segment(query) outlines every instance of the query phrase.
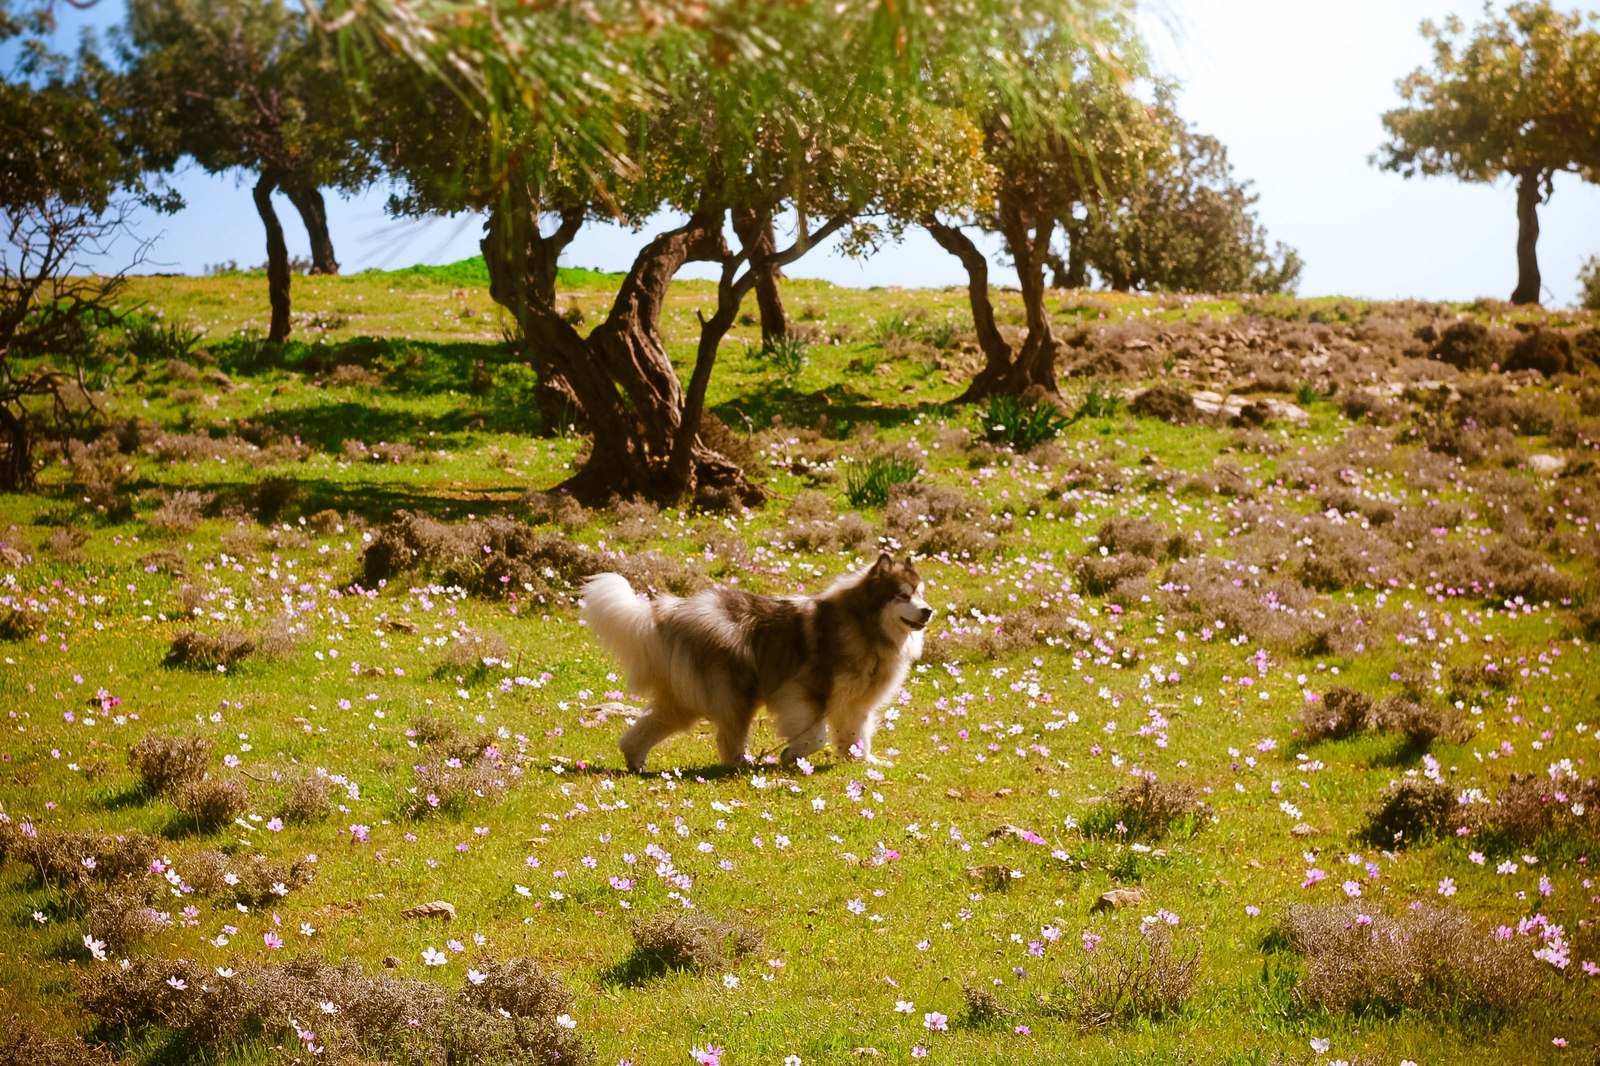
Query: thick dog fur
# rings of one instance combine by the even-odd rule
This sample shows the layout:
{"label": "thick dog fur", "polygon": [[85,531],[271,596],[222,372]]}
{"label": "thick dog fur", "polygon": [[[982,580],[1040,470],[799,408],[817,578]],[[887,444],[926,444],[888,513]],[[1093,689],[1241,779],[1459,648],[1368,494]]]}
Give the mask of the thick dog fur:
{"label": "thick dog fur", "polygon": [[909,561],[897,562],[886,554],[864,571],[842,577],[818,597],[767,597],[728,587],[682,599],[664,594],[653,601],[642,600],[621,575],[610,573],[593,576],[584,587],[582,615],[597,639],[621,661],[632,690],[651,699],[651,709],[626,731],[619,743],[629,769],[642,772],[649,751],[662,740],[707,718],[714,726],[721,763],[731,767],[746,762],[749,732],[758,706],[767,705],[787,746],[781,756],[786,763],[818,751],[829,731],[837,754],[874,761],[870,746],[878,709],[896,692],[922,649],[922,631],[934,613],[921,597],[921,581]]}

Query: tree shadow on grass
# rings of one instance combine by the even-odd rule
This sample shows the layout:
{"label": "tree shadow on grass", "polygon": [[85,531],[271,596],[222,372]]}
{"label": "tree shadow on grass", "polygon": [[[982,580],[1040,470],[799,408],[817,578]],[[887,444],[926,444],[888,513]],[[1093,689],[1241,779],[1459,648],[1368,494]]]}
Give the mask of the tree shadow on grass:
{"label": "tree shadow on grass", "polygon": [[465,445],[464,436],[476,415],[464,404],[443,414],[424,414],[410,411],[387,409],[375,403],[331,399],[327,402],[307,406],[262,413],[251,419],[253,423],[276,434],[296,438],[305,444],[327,453],[341,454],[346,441],[396,443],[425,437],[431,447],[458,449]]}
{"label": "tree shadow on grass", "polygon": [[846,436],[854,426],[864,424],[885,428],[910,424],[920,417],[948,414],[952,406],[946,401],[901,405],[886,403],[841,381],[811,393],[797,392],[784,382],[771,380],[711,408],[719,418],[736,431],[744,427],[760,430],[769,429],[777,417],[787,425],[812,427],[826,425],[832,437]]}

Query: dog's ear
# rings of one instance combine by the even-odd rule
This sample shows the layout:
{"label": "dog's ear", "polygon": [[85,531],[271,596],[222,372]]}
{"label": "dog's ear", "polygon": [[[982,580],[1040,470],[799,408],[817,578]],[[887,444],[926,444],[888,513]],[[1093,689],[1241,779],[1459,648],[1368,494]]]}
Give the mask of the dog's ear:
{"label": "dog's ear", "polygon": [[884,572],[890,569],[893,565],[893,558],[888,552],[880,552],[880,555],[870,571],[870,573],[876,574]]}

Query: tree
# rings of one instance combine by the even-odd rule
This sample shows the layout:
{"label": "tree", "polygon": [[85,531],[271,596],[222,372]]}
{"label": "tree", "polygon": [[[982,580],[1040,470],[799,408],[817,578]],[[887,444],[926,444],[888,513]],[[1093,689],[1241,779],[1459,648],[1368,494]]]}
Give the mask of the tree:
{"label": "tree", "polygon": [[157,209],[170,209],[174,203],[141,185],[138,162],[126,155],[95,94],[96,81],[43,47],[43,36],[52,26],[47,12],[20,19],[0,0],[0,43],[22,37],[21,59],[0,84],[0,491],[30,489],[36,475],[33,447],[39,417],[45,412],[68,418],[94,402],[84,379],[85,364],[95,353],[95,331],[117,317],[113,306],[122,283],[122,275],[87,269],[90,260],[110,251],[110,242],[125,235],[125,206],[135,196]]}
{"label": "tree", "polygon": [[[862,62],[863,37],[841,37],[834,22],[757,4],[741,11],[750,20],[780,20],[785,51],[806,60],[794,65],[762,48],[730,48],[728,42],[756,38],[749,26],[714,35],[671,25],[651,34],[614,36],[567,12],[562,54],[588,54],[593,69],[647,70],[671,75],[646,95],[623,88],[591,100],[584,116],[605,118],[586,136],[547,118],[562,99],[493,98],[485,103],[445,81],[422,94],[381,87],[372,94],[377,117],[369,134],[379,156],[406,185],[396,205],[411,212],[489,208],[484,244],[494,296],[517,315],[544,382],[559,382],[583,413],[594,439],[590,455],[564,487],[583,498],[602,499],[616,492],[666,500],[692,494],[756,498],[760,493],[716,445],[715,426],[704,421],[705,400],[721,342],[734,324],[745,297],[821,241],[851,226],[893,171],[885,162],[907,136],[894,100],[870,90],[874,64]],[[588,218],[613,218],[638,225],[664,208],[678,212],[683,222],[643,244],[604,319],[585,335],[562,315],[555,301],[556,267],[562,250]],[[689,261],[713,262],[721,268],[714,305],[702,309],[694,362],[686,381],[675,373],[660,334],[659,316],[671,279]],[[798,218],[796,232],[780,245],[773,220],[788,208]],[[482,90],[502,94],[518,82],[506,78]],[[410,110],[419,99],[428,100],[423,115]],[[770,24],[758,37],[781,39]]]}
{"label": "tree", "polygon": [[[987,179],[976,195],[943,212],[929,211],[920,221],[932,237],[965,266],[976,336],[986,361],[960,399],[970,402],[1001,394],[1018,395],[1031,390],[1058,393],[1055,368],[1058,347],[1045,304],[1045,271],[1057,222],[1079,206],[1100,199],[1108,187],[1122,186],[1159,144],[1145,105],[1127,91],[1128,66],[1105,53],[1105,41],[1118,42],[1120,55],[1132,57],[1132,31],[1124,20],[1109,18],[1087,31],[1076,21],[1012,30],[1016,62],[978,73],[954,93],[980,134]],[[1014,348],[998,327],[990,295],[987,260],[962,223],[999,233],[1018,275],[1027,327],[1020,345]]]}
{"label": "tree", "polygon": [[1594,14],[1556,12],[1547,0],[1512,4],[1500,17],[1486,3],[1483,21],[1468,34],[1461,20],[1452,16],[1441,25],[1425,21],[1420,30],[1433,46],[1433,68],[1419,68],[1396,83],[1406,106],[1384,113],[1383,123],[1390,136],[1373,158],[1379,167],[1409,176],[1447,174],[1471,182],[1495,182],[1504,175],[1514,179],[1517,190],[1517,283],[1510,300],[1516,304],[1538,303],[1542,292],[1537,258],[1538,206],[1552,195],[1554,173],[1570,171],[1589,181],[1600,180],[1600,34]]}
{"label": "tree", "polygon": [[1082,205],[1061,221],[1067,253],[1051,257],[1058,287],[1084,287],[1091,269],[1112,290],[1281,293],[1295,290],[1303,265],[1298,253],[1280,242],[1268,252],[1265,231],[1251,209],[1259,197],[1235,177],[1225,146],[1216,138],[1198,133],[1178,114],[1171,88],[1158,85],[1154,115],[1161,128],[1162,150],[1146,153],[1146,171],[1128,176],[1124,189],[1100,202]]}
{"label": "tree", "polygon": [[338,272],[321,189],[330,185],[355,190],[371,179],[370,161],[352,146],[353,104],[329,38],[314,28],[302,12],[278,0],[129,0],[126,21],[119,36],[124,123],[136,134],[148,166],[167,170],[185,155],[213,175],[239,169],[257,175],[251,195],[266,232],[271,342],[287,340],[290,328],[290,271],[283,229],[271,199],[275,190],[284,192],[301,215],[311,241],[313,273]]}

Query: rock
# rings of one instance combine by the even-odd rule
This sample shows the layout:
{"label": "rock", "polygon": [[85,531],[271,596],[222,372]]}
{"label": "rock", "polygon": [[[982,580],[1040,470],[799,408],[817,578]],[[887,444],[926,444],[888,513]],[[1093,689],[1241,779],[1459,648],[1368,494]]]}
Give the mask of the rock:
{"label": "rock", "polygon": [[383,967],[390,969],[395,969],[401,967],[401,960],[397,957],[390,955],[383,958]]}
{"label": "rock", "polygon": [[1315,835],[1318,831],[1307,823],[1298,823],[1292,827],[1290,831],[1292,836],[1299,838],[1303,838]]}
{"label": "rock", "polygon": [[1091,908],[1091,913],[1098,913],[1115,910],[1142,903],[1144,899],[1143,893],[1136,889],[1125,888],[1109,890],[1101,894]]}
{"label": "rock", "polygon": [[415,919],[428,919],[439,918],[447,922],[455,920],[456,912],[452,904],[442,900],[431,901],[401,910],[402,916]]}
{"label": "rock", "polygon": [[1566,465],[1565,457],[1543,453],[1539,453],[1529,457],[1527,464],[1530,470],[1543,475],[1555,475],[1560,473]]}
{"label": "rock", "polygon": [[387,627],[392,631],[403,632],[409,634],[414,634],[418,631],[418,627],[417,623],[404,619],[391,619],[386,622]]}
{"label": "rock", "polygon": [[1309,415],[1295,404],[1269,397],[1252,398],[1236,395],[1225,395],[1212,391],[1200,391],[1192,395],[1193,404],[1202,414],[1230,421],[1244,418],[1247,410],[1251,411],[1256,420],[1277,421],[1286,421],[1302,424],[1309,420]]}
{"label": "rock", "polygon": [[1000,839],[1009,837],[1031,843],[1043,843],[1042,839],[1036,834],[1029,830],[1013,825],[1007,824],[998,827],[989,833],[987,839],[992,840]]}
{"label": "rock", "polygon": [[1001,864],[984,864],[965,868],[965,874],[971,880],[979,883],[991,890],[998,890],[1008,887],[1011,881],[1022,876],[1021,872],[1013,870]]}
{"label": "rock", "polygon": [[960,800],[965,798],[964,793],[960,788],[948,788],[945,794],[947,798],[954,800]]}

